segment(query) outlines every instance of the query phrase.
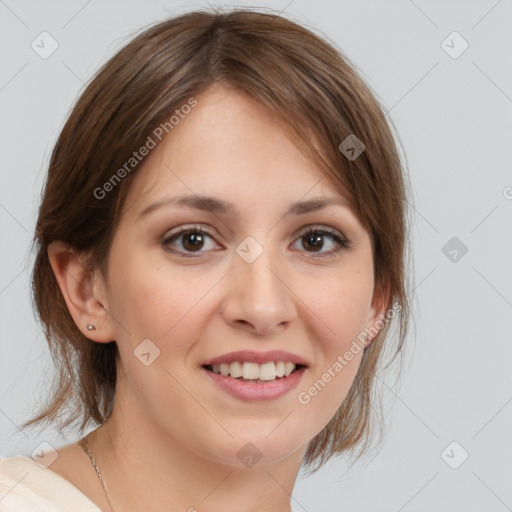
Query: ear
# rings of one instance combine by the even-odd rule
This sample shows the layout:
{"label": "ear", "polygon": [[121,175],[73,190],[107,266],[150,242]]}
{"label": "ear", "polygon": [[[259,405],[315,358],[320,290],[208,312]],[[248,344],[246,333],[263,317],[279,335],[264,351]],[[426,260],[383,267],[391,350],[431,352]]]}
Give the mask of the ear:
{"label": "ear", "polygon": [[[60,241],[54,241],[48,245],[48,257],[69,311],[74,321],[83,334],[94,341],[101,342],[110,342],[116,340],[113,328],[113,318],[108,312],[108,306],[105,282],[101,272],[91,272],[86,270],[83,264],[83,257],[66,244]],[[96,329],[92,331],[87,330],[87,324],[93,324]]]}
{"label": "ear", "polygon": [[370,337],[366,339],[365,343],[368,347],[377,336],[385,324],[386,310],[390,296],[389,287],[382,289],[375,289],[367,321],[367,331]]}

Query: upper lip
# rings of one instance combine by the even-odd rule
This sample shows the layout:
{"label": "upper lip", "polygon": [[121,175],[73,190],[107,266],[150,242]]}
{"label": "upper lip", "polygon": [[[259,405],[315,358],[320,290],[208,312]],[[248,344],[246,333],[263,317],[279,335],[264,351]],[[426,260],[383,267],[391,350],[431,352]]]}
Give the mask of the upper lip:
{"label": "upper lip", "polygon": [[301,357],[292,353],[280,350],[274,350],[262,352],[247,350],[242,350],[228,353],[208,360],[203,363],[203,366],[225,363],[228,364],[234,362],[252,362],[262,364],[269,362],[288,361],[298,365],[307,366],[307,362]]}

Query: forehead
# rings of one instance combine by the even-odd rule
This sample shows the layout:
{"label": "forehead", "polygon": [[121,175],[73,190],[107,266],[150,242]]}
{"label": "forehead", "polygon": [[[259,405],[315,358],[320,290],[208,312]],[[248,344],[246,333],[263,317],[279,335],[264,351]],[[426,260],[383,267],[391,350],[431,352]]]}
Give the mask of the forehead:
{"label": "forehead", "polygon": [[162,199],[166,196],[190,195],[211,196],[223,199],[234,208],[264,203],[270,207],[272,203],[283,204],[314,196],[344,196],[339,186],[303,154],[291,140],[286,125],[266,108],[245,94],[234,89],[218,86],[209,89],[196,96],[197,104],[156,146],[145,159],[131,185],[126,202],[138,213],[147,208],[149,203]]}

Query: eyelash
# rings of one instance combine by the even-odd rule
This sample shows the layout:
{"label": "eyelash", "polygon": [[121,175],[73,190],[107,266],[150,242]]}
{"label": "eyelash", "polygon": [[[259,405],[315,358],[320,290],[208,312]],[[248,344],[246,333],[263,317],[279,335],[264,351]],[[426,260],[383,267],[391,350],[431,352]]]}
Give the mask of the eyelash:
{"label": "eyelash", "polygon": [[[326,253],[320,253],[320,255],[314,257],[319,258],[333,256],[341,250],[347,250],[352,247],[352,243],[347,239],[340,235],[337,230],[325,227],[313,226],[308,226],[299,232],[297,240],[311,235],[317,235],[329,237],[337,244],[337,248]],[[198,226],[182,227],[176,231],[163,239],[161,243],[165,250],[183,257],[193,258],[198,257],[202,254],[202,251],[195,252],[186,252],[178,251],[169,248],[169,244],[186,234],[197,234],[206,235],[214,240],[214,235],[208,231]],[[305,251],[314,254],[315,252]]]}

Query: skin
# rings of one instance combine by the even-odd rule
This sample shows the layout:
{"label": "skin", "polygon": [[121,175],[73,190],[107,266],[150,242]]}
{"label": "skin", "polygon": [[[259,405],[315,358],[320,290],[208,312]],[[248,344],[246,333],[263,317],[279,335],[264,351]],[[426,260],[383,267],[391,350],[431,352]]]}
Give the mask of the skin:
{"label": "skin", "polygon": [[[89,441],[116,511],[150,510],[247,511],[289,512],[290,495],[309,441],[322,430],[345,399],[360,364],[362,350],[306,406],[297,400],[298,393],[308,389],[350,346],[359,333],[372,326],[384,310],[374,290],[372,253],[369,235],[349,207],[336,204],[308,214],[283,216],[290,203],[319,196],[343,198],[338,187],[298,150],[288,137],[284,125],[262,106],[239,91],[217,85],[196,96],[199,104],[151,151],[134,177],[109,254],[107,275],[85,273],[78,256],[58,241],[48,247],[52,266],[74,322],[92,342],[102,343],[116,340],[120,354],[116,398],[111,418],[92,433]],[[276,400],[246,403],[223,392],[200,369],[205,360],[242,348],[258,351],[282,349],[302,356],[309,364],[297,389]],[[103,510],[110,510],[94,470],[82,450],[75,443],[59,448],[59,459],[49,468],[70,481]],[[174,206],[162,207],[139,219],[140,212],[157,200],[183,194],[204,194],[235,203],[236,215],[222,215]],[[316,251],[299,231],[306,226],[334,229],[351,242],[351,249],[340,248],[325,234]],[[182,236],[164,246],[160,242],[177,227],[194,225],[209,232],[195,251],[190,236]],[[151,339],[161,354],[147,367],[132,353],[143,339]],[[248,235],[255,239],[264,252],[249,264],[235,250]],[[247,442],[253,442],[263,457],[250,469],[236,455]],[[85,328],[90,322],[97,327],[92,333]]]}

